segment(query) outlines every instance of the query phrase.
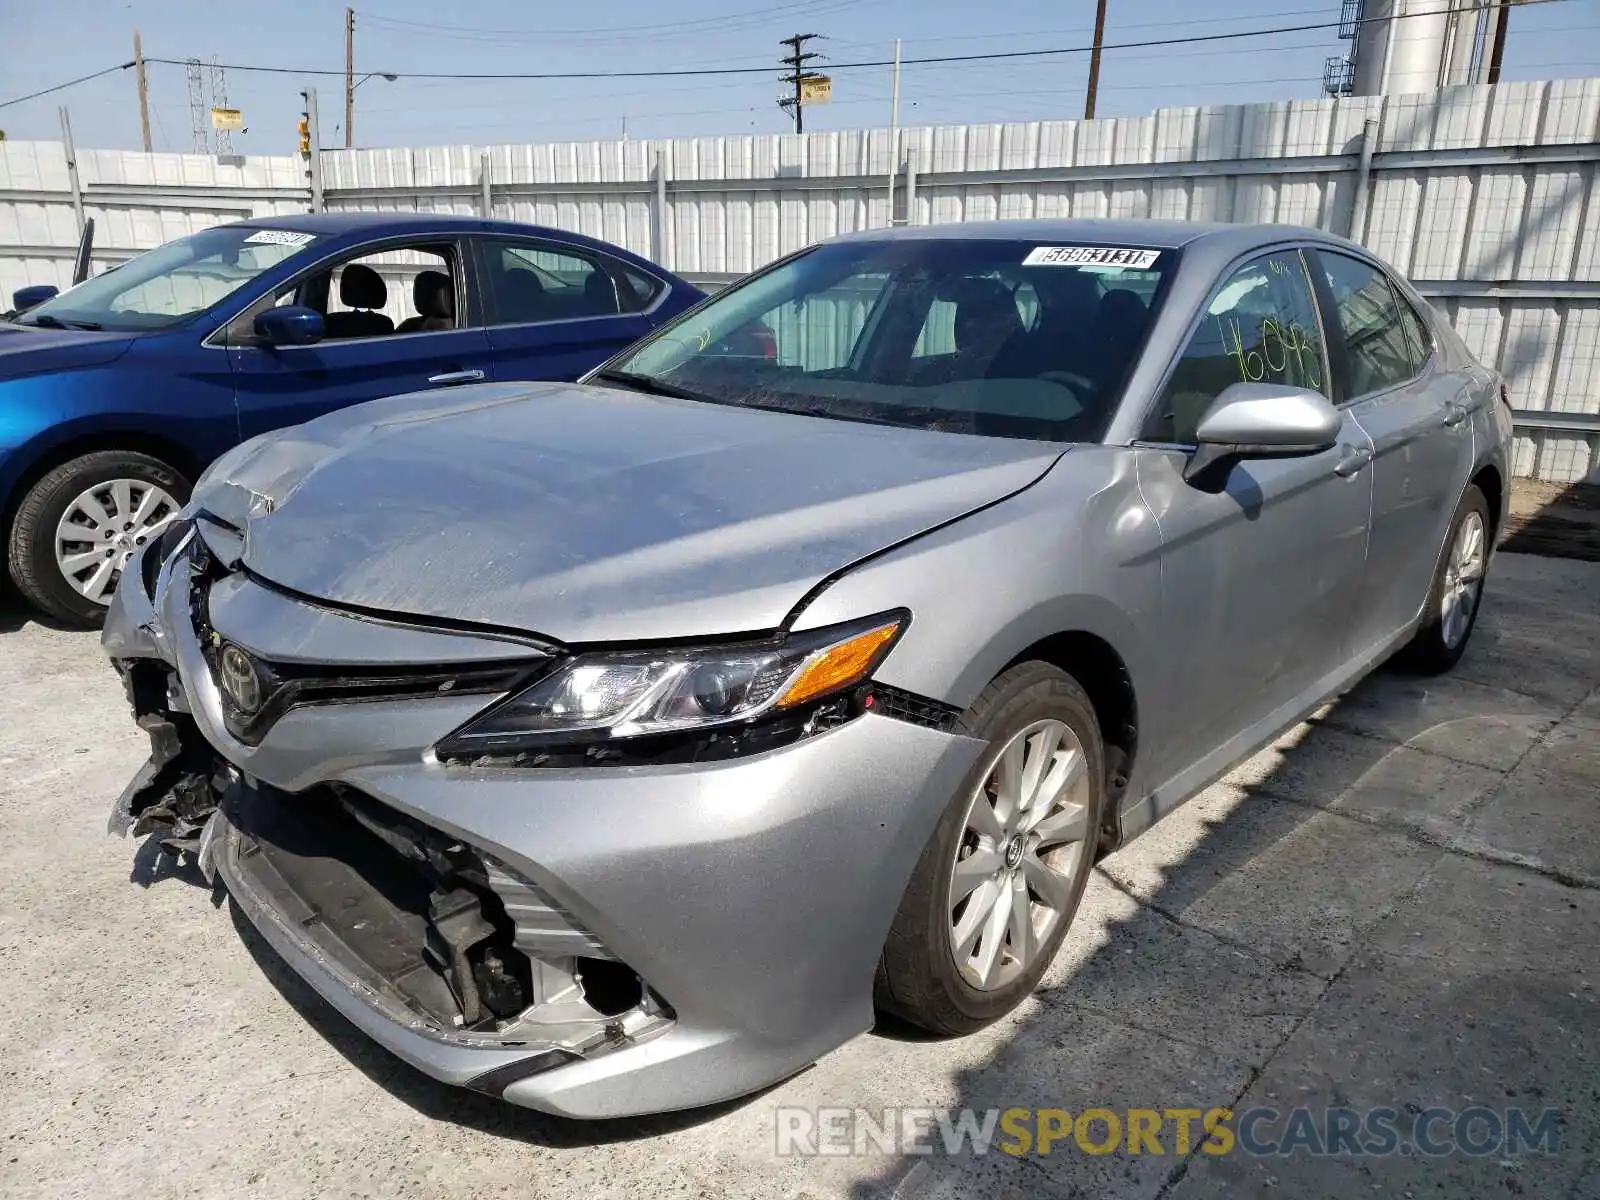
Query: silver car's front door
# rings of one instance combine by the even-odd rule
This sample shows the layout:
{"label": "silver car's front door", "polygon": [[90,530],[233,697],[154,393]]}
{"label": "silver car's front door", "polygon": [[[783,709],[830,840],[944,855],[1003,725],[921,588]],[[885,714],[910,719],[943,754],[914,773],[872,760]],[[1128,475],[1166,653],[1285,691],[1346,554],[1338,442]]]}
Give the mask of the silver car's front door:
{"label": "silver car's front door", "polygon": [[1312,256],[1325,288],[1320,289],[1334,370],[1352,401],[1348,411],[1373,441],[1373,520],[1365,583],[1351,628],[1352,647],[1358,653],[1376,647],[1415,619],[1425,601],[1450,520],[1474,458],[1469,410],[1474,401],[1465,377],[1440,370],[1429,327],[1378,266],[1352,256],[1320,250]]}
{"label": "silver car's front door", "polygon": [[1138,479],[1161,532],[1163,686],[1157,696],[1160,745],[1148,745],[1153,779],[1167,780],[1199,764],[1339,670],[1347,660],[1349,619],[1363,576],[1372,499],[1372,442],[1347,412],[1335,447],[1304,457],[1247,459],[1236,462],[1220,486],[1197,487],[1182,478],[1199,418],[1227,384],[1244,379],[1329,391],[1329,372],[1305,263],[1298,251],[1285,250],[1252,260],[1232,272],[1215,293],[1162,391],[1138,456]]}

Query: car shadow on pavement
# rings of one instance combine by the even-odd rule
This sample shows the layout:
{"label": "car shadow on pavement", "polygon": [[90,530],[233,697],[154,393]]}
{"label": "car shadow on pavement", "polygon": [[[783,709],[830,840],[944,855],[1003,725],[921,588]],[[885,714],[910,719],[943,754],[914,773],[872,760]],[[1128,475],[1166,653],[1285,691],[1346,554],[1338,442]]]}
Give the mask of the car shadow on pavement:
{"label": "car shadow on pavement", "polygon": [[[882,1032],[900,1040],[879,1067],[892,1083],[811,1103],[864,1108],[875,1123],[886,1106],[934,1105],[950,1114],[1065,1109],[1066,1132],[1050,1151],[1002,1152],[1004,1124],[987,1153],[952,1152],[937,1123],[918,1149],[855,1159],[846,1190],[856,1200],[1013,1196],[1206,1198],[1407,1195],[1588,1195],[1600,1163],[1582,1161],[1600,1130],[1593,1113],[1593,1063],[1600,1060],[1600,1005],[1583,974],[1599,943],[1600,889],[1575,887],[1533,859],[1498,852],[1477,833],[1549,783],[1559,726],[1595,706],[1600,654],[1572,666],[1571,699],[1553,700],[1522,680],[1486,681],[1501,620],[1495,618],[1454,676],[1423,678],[1385,667],[1096,868],[1079,921],[1038,991],[1016,1014],[973,1038],[984,1044],[953,1071],[896,1025]],[[1395,1108],[1400,1146],[1412,1146],[1419,1113],[1480,1105],[1497,1113],[1558,1111],[1564,1152],[1364,1156],[1219,1154],[1201,1149],[1200,1112],[1273,1107],[1285,1118],[1254,1127],[1265,1140],[1282,1138],[1290,1109],[1303,1105],[1323,1130],[1331,1108]],[[1129,1153],[1129,1109],[1158,1113],[1160,1152]],[[1194,1138],[1181,1154],[1169,1110],[1195,1110]],[[1590,766],[1568,775],[1566,796],[1583,796]],[[1574,737],[1600,737],[1600,723],[1588,723]],[[1032,1111],[1019,1124],[1037,1132]]]}

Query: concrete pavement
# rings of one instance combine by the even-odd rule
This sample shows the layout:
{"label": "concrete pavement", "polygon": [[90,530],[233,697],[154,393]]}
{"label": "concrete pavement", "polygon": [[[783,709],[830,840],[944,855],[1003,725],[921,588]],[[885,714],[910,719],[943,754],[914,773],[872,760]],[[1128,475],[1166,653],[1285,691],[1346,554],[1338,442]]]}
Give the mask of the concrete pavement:
{"label": "concrete pavement", "polygon": [[[767,1094],[707,1112],[603,1125],[568,1124],[434,1084],[365,1041],[311,993],[194,877],[103,833],[109,804],[146,753],[92,635],[61,633],[0,615],[0,970],[12,990],[0,1013],[0,1192],[12,1196],[833,1196],[1359,1197],[1600,1197],[1600,648],[1600,564],[1499,555],[1475,642],[1455,674],[1439,680],[1379,673],[1101,866],[1072,936],[1039,993],[1010,1018],[972,1038],[932,1043],[892,1030],[862,1037]],[[1196,1109],[1393,1108],[1405,1140],[1430,1108],[1562,1111],[1556,1154],[1338,1156],[1181,1153],[1167,1133],[1160,1153],[1089,1155],[1067,1141],[1050,1154],[775,1156],[775,1109],[834,1105]]]}

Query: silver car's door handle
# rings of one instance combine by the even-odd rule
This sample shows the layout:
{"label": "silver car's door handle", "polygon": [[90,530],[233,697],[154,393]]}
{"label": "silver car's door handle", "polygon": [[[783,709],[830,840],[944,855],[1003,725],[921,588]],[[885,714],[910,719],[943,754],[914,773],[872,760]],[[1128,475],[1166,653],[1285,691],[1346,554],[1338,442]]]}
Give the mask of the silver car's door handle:
{"label": "silver car's door handle", "polygon": [[1351,477],[1358,473],[1370,463],[1373,457],[1373,452],[1370,448],[1363,446],[1352,446],[1347,448],[1344,455],[1334,468],[1334,472],[1341,477]]}
{"label": "silver car's door handle", "polygon": [[1445,412],[1441,422],[1444,427],[1451,427],[1461,424],[1466,418],[1469,410],[1464,406],[1453,402],[1446,405]]}
{"label": "silver car's door handle", "polygon": [[485,371],[476,369],[469,369],[443,373],[429,377],[427,382],[434,385],[447,385],[479,382],[485,380]]}

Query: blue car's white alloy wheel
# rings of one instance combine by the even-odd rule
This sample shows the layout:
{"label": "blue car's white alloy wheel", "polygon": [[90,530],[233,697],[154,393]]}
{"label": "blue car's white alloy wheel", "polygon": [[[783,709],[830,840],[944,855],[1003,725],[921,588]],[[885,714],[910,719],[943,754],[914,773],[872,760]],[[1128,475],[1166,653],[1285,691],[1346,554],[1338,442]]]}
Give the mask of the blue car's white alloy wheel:
{"label": "blue car's white alloy wheel", "polygon": [[1029,969],[1077,900],[1076,875],[1087,867],[1090,826],[1089,770],[1083,745],[1065,722],[1046,718],[1021,728],[999,749],[987,776],[971,797],[950,876],[949,942],[959,971],[970,986],[987,992],[1005,986]]}
{"label": "blue car's white alloy wheel", "polygon": [[63,576],[74,590],[94,604],[109,605],[119,575],[134,551],[157,535],[179,510],[180,503],[160,485],[141,479],[117,478],[85,489],[69,502],[55,530],[55,559]]}

